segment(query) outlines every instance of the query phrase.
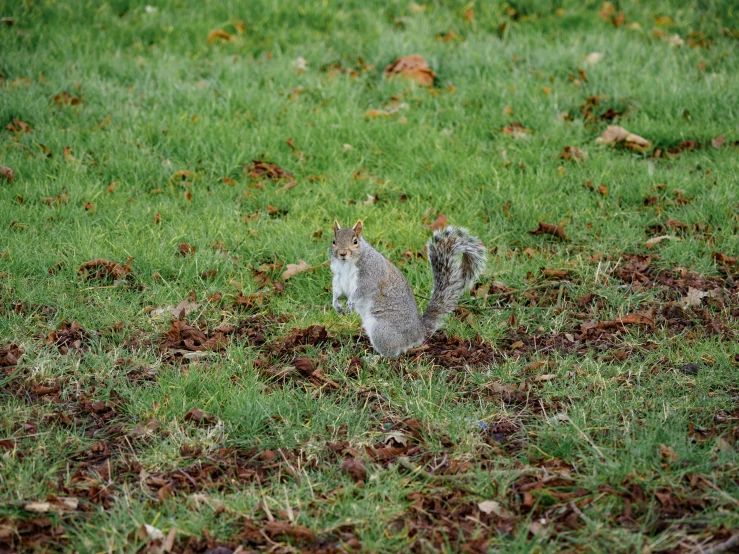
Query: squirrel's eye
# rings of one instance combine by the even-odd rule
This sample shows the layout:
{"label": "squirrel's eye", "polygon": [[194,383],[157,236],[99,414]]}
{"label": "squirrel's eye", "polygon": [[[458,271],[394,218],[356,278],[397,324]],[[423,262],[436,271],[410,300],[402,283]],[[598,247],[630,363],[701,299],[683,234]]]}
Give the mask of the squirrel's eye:
{"label": "squirrel's eye", "polygon": [[355,238],[353,241],[353,242],[356,246],[358,244],[358,240]]}
{"label": "squirrel's eye", "polygon": [[332,242],[332,243],[335,247],[336,244],[336,242],[335,238]]}

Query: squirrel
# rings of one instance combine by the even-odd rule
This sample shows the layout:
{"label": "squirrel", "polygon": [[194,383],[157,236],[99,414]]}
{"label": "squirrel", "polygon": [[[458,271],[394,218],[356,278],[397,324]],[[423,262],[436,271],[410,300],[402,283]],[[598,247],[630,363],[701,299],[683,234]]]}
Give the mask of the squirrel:
{"label": "squirrel", "polygon": [[[462,293],[472,287],[485,267],[486,251],[481,241],[470,235],[466,229],[452,226],[436,231],[427,243],[428,255],[433,274],[433,291],[425,313],[420,314],[409,283],[397,267],[362,238],[363,223],[360,219],[352,228],[343,228],[335,221],[330,266],[333,273],[333,306],[338,313],[357,312],[374,349],[383,356],[395,357],[420,344],[441,326],[446,315],[454,310]],[[346,308],[342,308],[338,299],[346,295]]]}

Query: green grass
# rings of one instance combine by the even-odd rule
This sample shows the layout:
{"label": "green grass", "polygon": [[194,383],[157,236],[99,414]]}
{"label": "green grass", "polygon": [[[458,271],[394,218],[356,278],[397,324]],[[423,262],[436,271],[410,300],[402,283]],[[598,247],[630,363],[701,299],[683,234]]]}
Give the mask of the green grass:
{"label": "green grass", "polygon": [[[737,471],[737,268],[719,266],[713,252],[737,256],[739,13],[729,0],[614,2],[627,21],[618,27],[600,17],[600,1],[428,2],[423,10],[411,2],[151,2],[27,2],[0,2],[0,16],[13,18],[14,26],[0,24],[0,165],[13,168],[15,181],[0,181],[0,348],[19,343],[26,352],[0,376],[0,547],[25,551],[135,551],[146,542],[135,534],[143,523],[178,532],[174,550],[197,552],[218,544],[268,550],[275,543],[247,539],[245,519],[264,529],[270,519],[293,519],[321,537],[315,543],[267,533],[282,549],[350,550],[354,535],[364,551],[467,551],[514,552],[686,552],[697,545],[725,540],[739,527]],[[366,239],[400,266],[418,296],[428,296],[432,283],[425,259],[404,259],[403,252],[422,252],[430,223],[441,213],[481,238],[491,253],[483,283],[492,286],[490,296],[465,299],[471,318],[449,318],[446,333],[491,344],[496,359],[486,366],[447,370],[429,357],[378,360],[359,337],[360,321],[332,311],[328,259],[331,225],[363,219]],[[265,345],[234,338],[223,352],[188,363],[170,360],[159,348],[172,318],[152,315],[150,309],[177,304],[192,294],[200,304],[186,320],[201,329],[240,324],[251,315],[288,317],[264,322]],[[310,345],[296,354],[313,360],[329,383],[294,373],[283,381],[267,372],[291,365],[294,354],[267,350],[280,338],[309,325],[325,326],[336,347]],[[595,144],[607,121],[585,119],[580,106],[595,95],[606,95],[595,109],[626,111],[616,123],[653,142],[645,154]],[[265,262],[297,263],[300,258],[316,269],[293,277],[252,311],[234,306],[236,297],[261,290],[253,272]],[[655,329],[631,326],[575,347],[547,348],[540,341],[579,333],[581,322],[600,322],[655,309]],[[383,68],[399,56],[420,53],[438,75],[433,89],[383,77]],[[715,281],[690,281],[692,288],[727,290],[674,323],[688,281],[653,287],[658,271],[681,280],[680,267]],[[82,278],[77,268],[96,257],[123,262],[134,258],[125,282]],[[64,354],[46,338],[63,323],[74,321],[89,333],[81,349]],[[650,286],[630,287],[619,275],[628,262],[622,254],[651,255]],[[295,175],[296,187],[248,176],[243,169],[256,159],[269,160]],[[390,431],[401,431],[409,441],[412,472],[395,457],[371,456]],[[367,481],[358,485],[341,468],[349,453],[366,462]],[[540,221],[563,224],[569,240],[528,234]],[[541,289],[544,268],[569,270],[569,284]],[[218,418],[213,425],[198,426],[184,419],[193,406]],[[559,158],[566,145],[589,153],[583,164]],[[390,117],[365,117],[367,110],[387,108],[394,97],[401,108]],[[40,514],[24,510],[24,502],[49,500],[53,510]],[[515,120],[532,132],[518,139],[501,131]],[[55,497],[79,497],[78,508],[57,511]],[[478,501],[499,501],[501,515],[480,513]],[[688,139],[702,147],[655,158]],[[160,499],[154,476],[169,483],[173,496]],[[16,118],[32,127],[26,134],[4,130]],[[679,237],[647,249],[646,240],[665,233]],[[208,33],[220,27],[233,39],[208,43]],[[58,392],[39,397],[34,386],[58,384]],[[72,105],[54,101],[64,90],[80,101]],[[108,411],[93,412],[84,401],[104,401]],[[692,226],[682,231],[665,226],[670,218]],[[348,370],[351,356],[364,358],[360,371]],[[183,241],[197,248],[193,255],[177,254]],[[694,376],[678,369],[690,362],[701,366]],[[460,38],[447,42],[436,38],[452,29]],[[605,54],[596,65],[585,62],[590,52]],[[517,291],[498,295],[495,280]],[[308,62],[305,72],[294,69],[299,56]],[[674,33],[686,40],[682,47],[670,45]],[[599,303],[577,305],[590,292]],[[193,468],[216,468],[207,479]],[[725,327],[712,334],[711,319]]]}

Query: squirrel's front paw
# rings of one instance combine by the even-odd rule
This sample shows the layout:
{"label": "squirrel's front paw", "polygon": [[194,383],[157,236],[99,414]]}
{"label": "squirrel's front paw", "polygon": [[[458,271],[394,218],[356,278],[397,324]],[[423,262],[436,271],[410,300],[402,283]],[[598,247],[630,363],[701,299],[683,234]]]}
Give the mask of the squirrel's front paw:
{"label": "squirrel's front paw", "polygon": [[350,314],[354,312],[354,306],[352,302],[348,301],[346,303],[345,313]]}
{"label": "squirrel's front paw", "polygon": [[333,306],[337,313],[342,314],[346,313],[344,309],[338,301],[333,303]]}

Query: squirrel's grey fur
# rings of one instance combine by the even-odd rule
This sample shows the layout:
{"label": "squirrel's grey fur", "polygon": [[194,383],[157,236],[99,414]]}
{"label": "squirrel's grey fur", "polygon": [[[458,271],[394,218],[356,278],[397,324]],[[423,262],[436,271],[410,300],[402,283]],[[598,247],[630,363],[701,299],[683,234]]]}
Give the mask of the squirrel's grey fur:
{"label": "squirrel's grey fur", "polygon": [[[394,357],[420,344],[442,325],[444,317],[455,309],[462,293],[473,286],[485,266],[486,251],[482,243],[465,229],[451,226],[435,232],[427,244],[434,284],[431,299],[423,316],[419,312],[410,285],[399,269],[361,237],[362,222],[358,221],[353,228],[342,228],[335,221],[331,265],[333,273],[333,306],[340,313],[355,311],[359,314],[372,346],[381,355]],[[338,299],[346,295],[346,309],[342,308]]]}

